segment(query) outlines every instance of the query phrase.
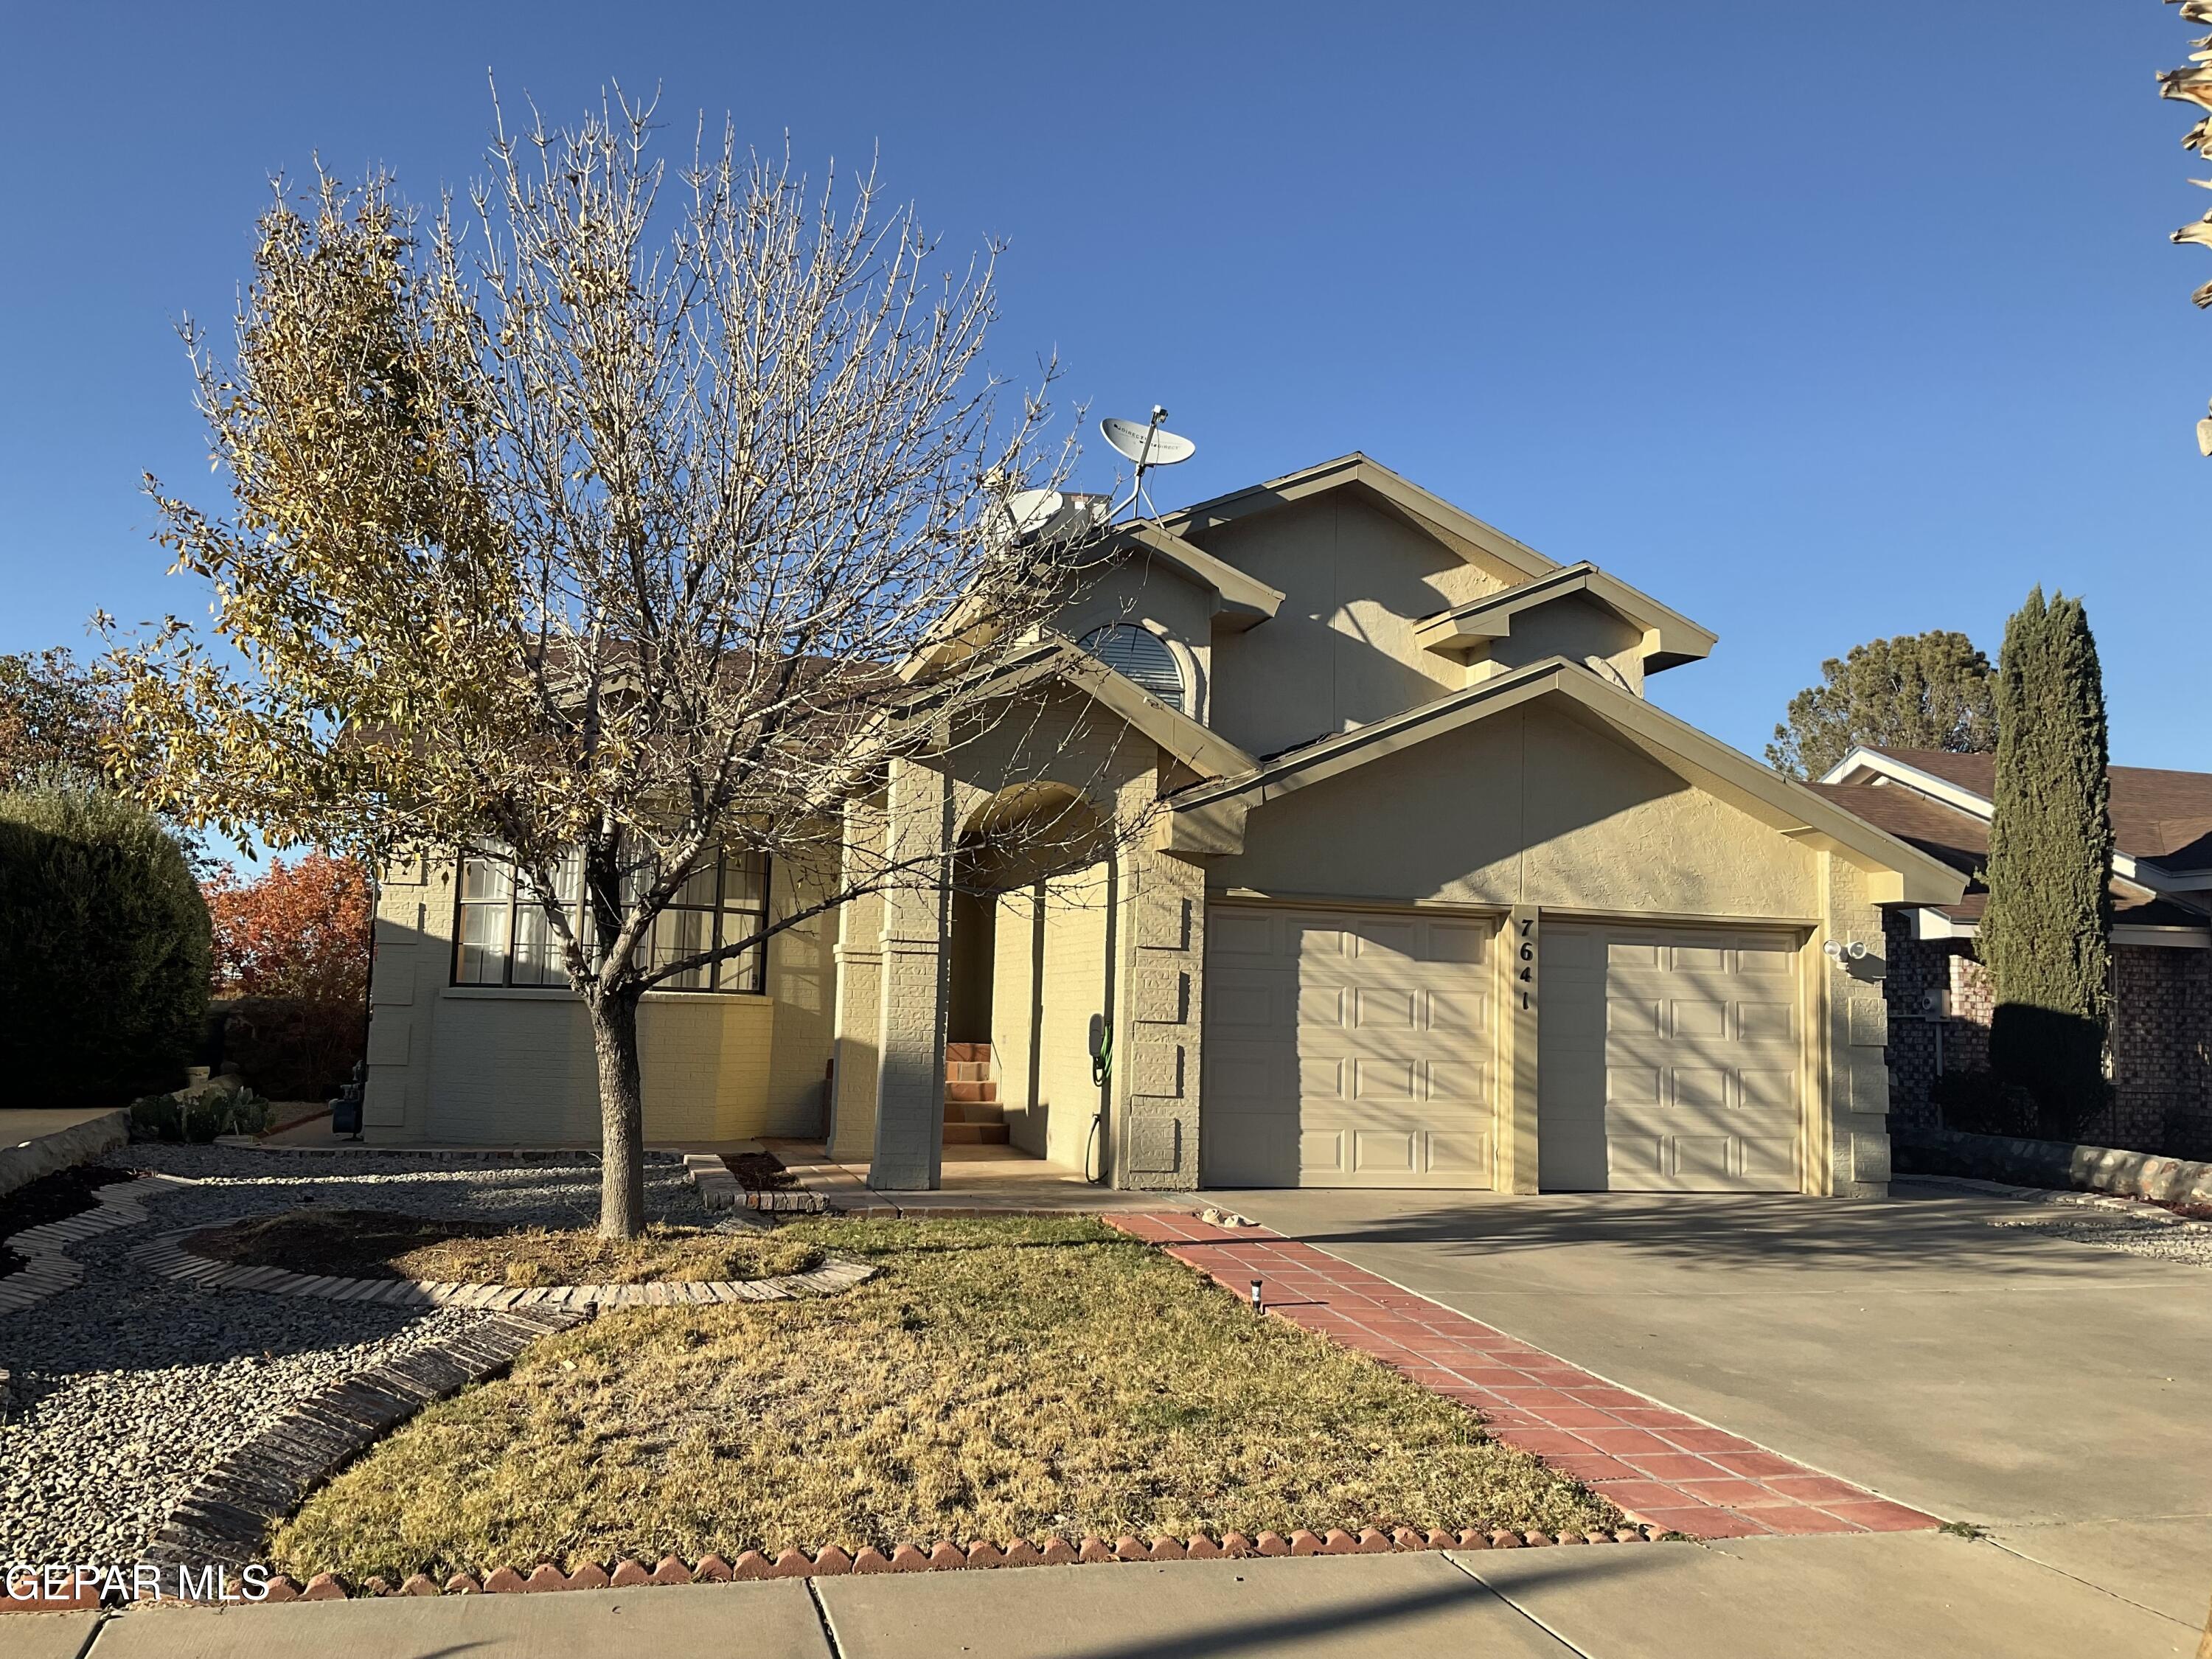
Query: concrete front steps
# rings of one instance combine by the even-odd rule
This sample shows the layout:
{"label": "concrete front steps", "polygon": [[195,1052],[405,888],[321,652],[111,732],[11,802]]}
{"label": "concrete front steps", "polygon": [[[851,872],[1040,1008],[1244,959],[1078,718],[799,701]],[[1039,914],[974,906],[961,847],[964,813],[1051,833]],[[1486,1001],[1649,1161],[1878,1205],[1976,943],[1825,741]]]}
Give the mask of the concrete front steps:
{"label": "concrete front steps", "polygon": [[978,1042],[948,1042],[946,1046],[942,1138],[945,1145],[1008,1144],[1009,1133],[991,1076],[991,1044]]}

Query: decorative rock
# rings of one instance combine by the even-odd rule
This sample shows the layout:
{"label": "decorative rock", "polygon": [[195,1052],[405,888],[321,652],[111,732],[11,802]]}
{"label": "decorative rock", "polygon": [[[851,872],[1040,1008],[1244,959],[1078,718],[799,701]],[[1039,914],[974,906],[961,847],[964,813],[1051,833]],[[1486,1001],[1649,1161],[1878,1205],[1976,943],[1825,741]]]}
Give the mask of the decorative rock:
{"label": "decorative rock", "polygon": [[568,1588],[574,1589],[598,1589],[608,1588],[611,1583],[606,1569],[597,1562],[586,1560],[568,1574]]}
{"label": "decorative rock", "polygon": [[939,1540],[929,1551],[927,1560],[932,1571],[944,1571],[964,1568],[968,1564],[966,1553],[951,1540]]}
{"label": "decorative rock", "polygon": [[610,1583],[612,1588],[625,1589],[644,1585],[652,1583],[652,1574],[635,1558],[625,1558],[617,1563],[610,1577]]}
{"label": "decorative rock", "polygon": [[567,1575],[551,1563],[541,1563],[526,1579],[521,1588],[532,1593],[567,1589],[570,1588]]}
{"label": "decorative rock", "polygon": [[1227,1553],[1220,1544],[1206,1534],[1201,1533],[1193,1536],[1188,1541],[1185,1554],[1187,1559],[1224,1559]]}
{"label": "decorative rock", "polygon": [[1220,1540],[1221,1552],[1224,1557],[1241,1558],[1261,1553],[1252,1540],[1240,1531],[1232,1529],[1224,1534]]}
{"label": "decorative rock", "polygon": [[426,1575],[417,1572],[408,1577],[399,1588],[399,1595],[413,1596],[434,1596],[441,1593],[438,1584]]}
{"label": "decorative rock", "polygon": [[897,1545],[890,1559],[892,1570],[899,1571],[920,1571],[931,1570],[931,1559],[911,1542]]}
{"label": "decorative rock", "polygon": [[651,1580],[653,1583],[664,1585],[689,1583],[692,1582],[693,1575],[683,1561],[674,1554],[667,1554],[662,1559],[652,1574]]}
{"label": "decorative rock", "polygon": [[488,1575],[483,1582],[483,1590],[488,1594],[521,1592],[527,1588],[527,1582],[511,1566],[501,1566]]}
{"label": "decorative rock", "polygon": [[853,1571],[857,1574],[882,1573],[893,1571],[890,1562],[878,1551],[871,1546],[864,1548],[854,1558]]}
{"label": "decorative rock", "polygon": [[1114,1550],[1103,1540],[1093,1534],[1084,1538],[1078,1553],[1079,1559],[1084,1562],[1103,1562],[1115,1559]]}
{"label": "decorative rock", "polygon": [[986,1569],[997,1568],[1006,1565],[1006,1556],[997,1547],[987,1541],[980,1541],[970,1546],[966,1554],[966,1565],[971,1568]]}
{"label": "decorative rock", "polygon": [[304,1590],[302,1599],[316,1601],[347,1599],[348,1592],[343,1583],[334,1573],[324,1572],[313,1577]]}
{"label": "decorative rock", "polygon": [[1113,1553],[1115,1559],[1126,1561],[1146,1560],[1151,1559],[1150,1547],[1142,1540],[1130,1534],[1123,1534],[1116,1540]]}
{"label": "decorative rock", "polygon": [[1551,1545],[1555,1541],[1551,1535],[1534,1529],[1530,1529],[1524,1534],[1527,1544],[1532,1547],[1543,1547]]}
{"label": "decorative rock", "polygon": [[1556,1542],[1560,1545],[1585,1545],[1591,1540],[1583,1533],[1562,1530],[1556,1534]]}
{"label": "decorative rock", "polygon": [[[272,1602],[289,1602],[301,1598],[302,1589],[296,1581],[287,1575],[278,1575],[269,1581],[265,1601]],[[434,1586],[432,1593],[436,1593]]]}
{"label": "decorative rock", "polygon": [[482,1593],[482,1585],[475,1577],[466,1572],[456,1572],[445,1584],[445,1593],[457,1595],[470,1595]]}
{"label": "decorative rock", "polygon": [[1421,1551],[1431,1547],[1428,1535],[1413,1528],[1402,1526],[1394,1530],[1390,1541],[1395,1548],[1401,1551]]}
{"label": "decorative rock", "polygon": [[699,1561],[694,1570],[695,1581],[718,1583],[729,1581],[732,1577],[733,1571],[730,1563],[718,1553],[709,1553]]}
{"label": "decorative rock", "polygon": [[1292,1553],[1291,1544],[1278,1533],[1272,1530],[1263,1530],[1257,1539],[1255,1547],[1259,1555],[1274,1557],[1288,1556]]}
{"label": "decorative rock", "polygon": [[1520,1534],[1509,1530],[1499,1528],[1490,1533],[1490,1546],[1495,1548],[1518,1548],[1523,1547],[1525,1541]]}
{"label": "decorative rock", "polygon": [[1294,1556],[1311,1556],[1322,1553],[1326,1547],[1322,1539],[1309,1529],[1301,1528],[1295,1530],[1289,1540],[1289,1553]]}
{"label": "decorative rock", "polygon": [[1147,1554],[1148,1559],[1156,1561],[1180,1560],[1188,1559],[1188,1553],[1182,1541],[1172,1537],[1164,1536],[1153,1540]]}
{"label": "decorative rock", "polygon": [[392,1587],[388,1581],[380,1576],[371,1576],[363,1583],[363,1594],[374,1597],[385,1596],[392,1593]]}
{"label": "decorative rock", "polygon": [[854,1569],[854,1559],[836,1545],[823,1547],[817,1553],[812,1565],[812,1571],[815,1576],[842,1576],[850,1574]]}
{"label": "decorative rock", "polygon": [[1392,1540],[1378,1529],[1370,1527],[1362,1529],[1355,1541],[1359,1553],[1386,1553],[1392,1548]]}
{"label": "decorative rock", "polygon": [[1623,1543],[1638,1543],[1650,1541],[1647,1536],[1641,1529],[1632,1527],[1624,1527],[1616,1530],[1613,1535],[1616,1541]]}
{"label": "decorative rock", "polygon": [[1320,1553],[1341,1554],[1360,1553],[1361,1542],[1343,1528],[1330,1528],[1322,1537]]}
{"label": "decorative rock", "polygon": [[748,1549],[742,1552],[731,1569],[731,1577],[737,1581],[750,1581],[767,1578],[771,1575],[774,1564],[760,1550]]}
{"label": "decorative rock", "polygon": [[1078,1549],[1064,1538],[1055,1535],[1048,1538],[1042,1547],[1041,1558],[1043,1564],[1051,1565],[1073,1565],[1083,1558]]}
{"label": "decorative rock", "polygon": [[1047,1557],[1042,1549],[1026,1539],[1015,1540],[1006,1553],[1006,1565],[1017,1567],[1047,1565]]}

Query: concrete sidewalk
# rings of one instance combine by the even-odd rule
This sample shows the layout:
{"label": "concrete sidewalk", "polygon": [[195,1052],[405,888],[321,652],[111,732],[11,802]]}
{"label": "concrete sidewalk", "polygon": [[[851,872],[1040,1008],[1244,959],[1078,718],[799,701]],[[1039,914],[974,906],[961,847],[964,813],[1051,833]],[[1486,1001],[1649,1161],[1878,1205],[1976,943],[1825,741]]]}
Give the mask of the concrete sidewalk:
{"label": "concrete sidewalk", "polygon": [[592,1592],[304,1603],[217,1612],[151,1608],[106,1616],[11,1614],[0,1623],[0,1644],[12,1659],[623,1659],[724,1655],[766,1659],[2185,1659],[2195,1649],[2191,1630],[1985,1544],[1927,1534],[1628,1547],[1079,1566]]}

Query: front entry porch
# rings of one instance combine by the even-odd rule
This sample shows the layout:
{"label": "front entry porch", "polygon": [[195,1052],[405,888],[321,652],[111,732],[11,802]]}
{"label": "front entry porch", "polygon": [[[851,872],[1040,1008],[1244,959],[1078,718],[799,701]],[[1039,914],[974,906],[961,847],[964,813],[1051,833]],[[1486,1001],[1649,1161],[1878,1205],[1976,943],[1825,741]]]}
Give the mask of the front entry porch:
{"label": "front entry porch", "polygon": [[945,1143],[942,1149],[939,1187],[926,1190],[878,1188],[869,1185],[870,1164],[864,1159],[838,1161],[819,1142],[771,1139],[764,1142],[798,1181],[846,1214],[877,1218],[1120,1212],[1194,1212],[1200,1205],[1195,1194],[1121,1190],[1090,1182],[1081,1171],[1003,1144]]}

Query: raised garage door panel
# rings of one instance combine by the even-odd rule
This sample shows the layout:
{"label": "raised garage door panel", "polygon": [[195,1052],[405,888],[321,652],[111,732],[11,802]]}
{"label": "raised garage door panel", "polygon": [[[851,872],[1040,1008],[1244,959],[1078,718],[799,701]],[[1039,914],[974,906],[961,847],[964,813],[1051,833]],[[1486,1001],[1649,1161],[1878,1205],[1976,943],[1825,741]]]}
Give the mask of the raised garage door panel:
{"label": "raised garage door panel", "polygon": [[1540,1012],[1540,1186],[1548,1190],[1797,1191],[1802,1049],[1795,938],[1786,933],[1547,924],[1542,932],[1542,1003]]}
{"label": "raised garage door panel", "polygon": [[1491,951],[1497,925],[1486,918],[1221,904],[1208,909],[1201,1110],[1201,1180],[1209,1186],[1346,1186],[1486,1189],[1492,1183]]}

